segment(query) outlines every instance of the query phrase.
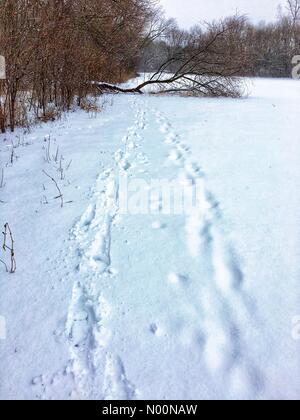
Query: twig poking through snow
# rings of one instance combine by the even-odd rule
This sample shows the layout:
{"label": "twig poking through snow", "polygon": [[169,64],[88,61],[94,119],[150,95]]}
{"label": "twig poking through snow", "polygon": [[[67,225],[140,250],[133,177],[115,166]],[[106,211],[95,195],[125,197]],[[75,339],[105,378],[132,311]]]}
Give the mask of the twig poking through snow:
{"label": "twig poking through snow", "polygon": [[0,184],[0,188],[4,188],[5,184],[4,179],[4,170],[2,167],[1,172],[1,177]]}
{"label": "twig poking through snow", "polygon": [[[16,264],[15,256],[14,243],[12,232],[8,223],[7,222],[4,226],[4,233],[3,231],[4,238],[3,247],[2,247],[5,252],[8,250],[10,251],[11,263],[10,273],[15,273],[17,267]],[[7,272],[9,271],[8,268],[7,264],[2,260],[0,260],[0,261],[5,267]],[[6,243],[10,240],[10,246]]]}
{"label": "twig poking through snow", "polygon": [[12,148],[11,150],[13,151],[11,151],[10,162],[12,166],[14,159],[14,144],[12,140],[11,139]]}
{"label": "twig poking through snow", "polygon": [[45,148],[45,162],[50,163],[51,161],[51,137],[49,136],[50,137],[45,137],[45,142],[47,142],[47,144]]}
{"label": "twig poking through snow", "polygon": [[52,180],[52,181],[55,185],[59,193],[59,195],[54,199],[60,199],[61,201],[61,208],[65,207],[64,206],[64,200],[63,195],[60,188],[59,188],[58,184],[55,179],[51,176],[44,170],[43,171],[43,172],[48,178]]}

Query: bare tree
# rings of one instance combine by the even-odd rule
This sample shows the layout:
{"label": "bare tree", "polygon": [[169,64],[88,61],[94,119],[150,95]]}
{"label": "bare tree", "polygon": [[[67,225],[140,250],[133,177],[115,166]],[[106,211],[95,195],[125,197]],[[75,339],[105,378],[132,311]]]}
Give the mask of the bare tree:
{"label": "bare tree", "polygon": [[292,20],[293,25],[296,25],[300,20],[300,0],[287,0],[287,5],[286,7],[290,17]]}

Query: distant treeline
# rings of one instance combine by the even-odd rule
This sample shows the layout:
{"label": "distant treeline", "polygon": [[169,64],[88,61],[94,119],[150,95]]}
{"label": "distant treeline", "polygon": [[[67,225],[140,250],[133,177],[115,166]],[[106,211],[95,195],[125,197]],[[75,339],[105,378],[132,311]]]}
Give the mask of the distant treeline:
{"label": "distant treeline", "polygon": [[[300,55],[300,0],[288,0],[285,10],[279,8],[277,21],[273,23],[262,23],[255,25],[251,23],[245,18],[238,17],[234,37],[234,42],[238,44],[244,65],[241,75],[264,77],[291,77],[293,56]],[[160,39],[149,44],[143,53],[143,59],[140,66],[141,71],[155,71],[168,54],[170,44],[169,40]],[[182,38],[187,39],[198,38],[202,36],[206,36],[206,29],[202,26],[195,26],[189,31],[184,31],[180,30],[175,22],[168,22],[172,26],[173,38],[175,33],[180,34]],[[182,49],[186,48],[186,45],[182,44]],[[180,54],[180,49],[177,50],[178,54]]]}

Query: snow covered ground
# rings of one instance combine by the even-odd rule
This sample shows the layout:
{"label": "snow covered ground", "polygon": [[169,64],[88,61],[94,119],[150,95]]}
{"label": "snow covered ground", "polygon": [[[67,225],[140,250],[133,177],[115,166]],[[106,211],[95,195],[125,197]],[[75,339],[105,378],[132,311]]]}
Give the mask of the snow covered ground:
{"label": "snow covered ground", "polygon": [[[120,95],[108,100],[104,111],[96,116],[79,111],[72,113],[58,122],[36,127],[27,135],[2,135],[0,143],[0,170],[4,169],[4,185],[0,190],[0,224],[9,223],[15,239],[17,272],[11,276],[0,265],[0,398],[6,399],[298,399],[300,395],[300,336],[299,331],[300,299],[300,225],[299,216],[300,194],[300,136],[297,124],[300,110],[300,82],[285,80],[253,80],[251,97],[243,99],[203,99]],[[198,206],[175,212],[164,194],[158,194],[156,183],[163,181],[166,189],[171,183],[197,195]],[[56,179],[63,196],[63,209],[55,185],[46,174]],[[0,259],[10,260],[1,249]],[[15,154],[11,160],[12,140]]]}

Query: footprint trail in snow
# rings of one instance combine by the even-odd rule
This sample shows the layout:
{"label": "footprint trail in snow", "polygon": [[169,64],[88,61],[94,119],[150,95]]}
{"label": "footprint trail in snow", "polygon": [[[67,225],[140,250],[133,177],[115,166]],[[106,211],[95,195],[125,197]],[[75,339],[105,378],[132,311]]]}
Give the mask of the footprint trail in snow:
{"label": "footprint trail in snow", "polygon": [[68,311],[67,332],[75,382],[80,397],[86,399],[131,399],[135,397],[136,393],[135,387],[127,380],[124,366],[118,354],[112,353],[108,349],[110,338],[113,333],[108,326],[110,317],[112,316],[113,308],[104,298],[101,290],[115,275],[111,259],[111,243],[113,226],[117,223],[118,211],[118,181],[116,167],[121,171],[126,171],[132,166],[129,162],[130,150],[137,148],[138,131],[144,128],[144,114],[137,112],[137,120],[122,141],[124,150],[120,149],[115,154],[113,168],[104,170],[99,176],[91,195],[91,202],[83,215],[72,231],[71,238],[75,252],[80,261],[76,268],[76,272],[71,303]]}
{"label": "footprint trail in snow", "polygon": [[[263,389],[264,379],[252,360],[244,330],[256,321],[255,307],[243,290],[244,277],[242,267],[233,245],[227,239],[222,227],[222,214],[219,203],[208,189],[204,172],[200,165],[193,161],[189,148],[174,130],[171,123],[161,112],[148,107],[147,100],[130,97],[130,105],[135,118],[134,123],[120,139],[120,147],[114,154],[110,167],[103,167],[91,194],[90,203],[71,233],[71,248],[79,262],[74,271],[74,285],[66,329],[76,393],[83,399],[116,399],[161,398],[176,399],[211,396],[222,397],[222,390],[234,398],[245,398],[258,394]],[[172,181],[178,180],[197,189],[198,205],[191,213],[177,216],[162,215],[160,197],[152,198],[151,208],[156,210],[155,214],[135,215],[121,214],[119,206],[119,178],[124,175],[131,179],[140,178],[147,184],[147,192],[151,191],[151,179],[168,178]],[[193,390],[195,381],[200,382],[199,389]]]}
{"label": "footprint trail in snow", "polygon": [[[203,324],[202,328],[203,354],[204,360],[212,375],[216,378],[224,377],[226,384],[234,397],[247,398],[260,392],[263,386],[263,380],[262,375],[251,360],[250,352],[244,347],[242,331],[245,327],[245,323],[251,322],[256,315],[250,311],[254,309],[254,305],[249,309],[249,300],[243,291],[244,275],[237,255],[233,247],[228,241],[222,227],[222,215],[219,204],[211,192],[207,189],[205,175],[198,163],[193,161],[188,147],[181,141],[180,136],[175,133],[171,124],[161,112],[154,110],[158,124],[165,136],[164,142],[170,146],[169,159],[176,165],[180,167],[180,177],[185,183],[194,185],[197,190],[198,203],[196,207],[186,217],[186,245],[195,265],[199,264],[199,272],[204,257],[208,274],[206,284],[202,284],[200,291],[194,290],[196,297],[201,292],[200,302],[203,312]],[[173,274],[173,283],[180,283],[180,277],[176,279]]]}

